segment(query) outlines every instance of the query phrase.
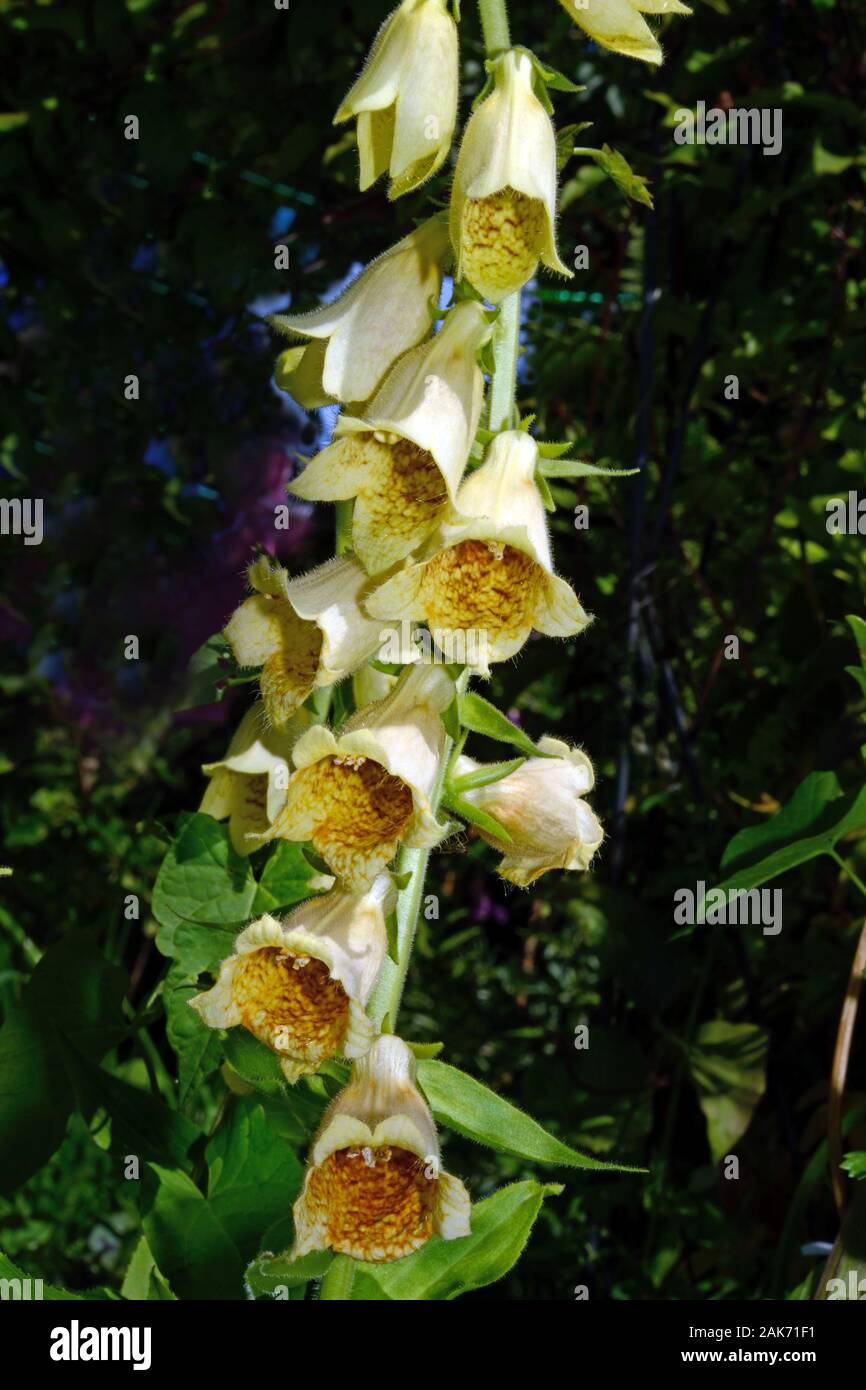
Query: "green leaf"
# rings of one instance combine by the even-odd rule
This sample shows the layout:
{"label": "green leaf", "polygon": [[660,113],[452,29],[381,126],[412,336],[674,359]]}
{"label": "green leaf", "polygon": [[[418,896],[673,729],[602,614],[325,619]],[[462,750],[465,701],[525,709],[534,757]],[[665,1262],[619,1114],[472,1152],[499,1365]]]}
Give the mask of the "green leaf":
{"label": "green leaf", "polygon": [[222,1046],[217,1032],[205,1025],[195,1010],[189,1006],[189,1000],[200,991],[198,984],[189,980],[182,965],[175,963],[170,968],[164,982],[162,996],[166,1014],[166,1030],[169,1042],[178,1059],[178,1103],[182,1108],[193,1089],[210,1075],[220,1064],[222,1057]]}
{"label": "green leaf", "polygon": [[467,799],[456,795],[445,794],[442,798],[442,807],[452,813],[461,817],[485,833],[501,841],[506,845],[512,843],[510,834],[502,824],[495,818],[475,805]]}
{"label": "green leaf", "polygon": [[472,1233],[467,1237],[447,1242],[436,1236],[412,1255],[389,1264],[358,1263],[352,1290],[352,1300],[373,1301],[445,1301],[496,1282],[515,1265],[526,1245],[545,1197],[560,1194],[561,1186],[528,1180],[512,1184],[472,1207]]}
{"label": "green leaf", "polygon": [[740,831],[729,843],[722,857],[721,869],[730,873],[718,887],[725,891],[754,888],[799,865],[823,854],[829,854],[839,840],[852,831],[866,828],[866,787],[846,796],[834,772],[813,772],[801,783],[789,801],[775,816],[759,825]]}
{"label": "green leaf", "polygon": [[552,479],[586,476],[621,477],[633,476],[641,471],[637,469],[608,469],[592,464],[577,460],[560,459],[556,460],[541,458],[538,465],[538,473],[545,478]]}
{"label": "green leaf", "polygon": [[[116,1299],[117,1295],[114,1291],[103,1288],[92,1290],[82,1294],[71,1292],[37,1279],[19,1268],[0,1250],[0,1280],[20,1281],[22,1297],[27,1292],[29,1302],[38,1298],[45,1301],[103,1301]],[[15,1297],[10,1290],[10,1299]]]}
{"label": "green leaf", "polygon": [[631,199],[651,208],[653,207],[652,197],[649,191],[649,179],[634,173],[624,156],[605,143],[600,150],[584,147],[576,147],[573,152],[576,155],[584,155],[593,159],[606,175],[610,177],[627,199]]}
{"label": "green leaf", "polygon": [[461,725],[468,730],[491,738],[497,741],[511,743],[527,756],[534,757],[550,756],[541,753],[525,733],[510,721],[504,714],[488,701],[474,691],[458,696],[458,708]]}
{"label": "green leaf", "polygon": [[840,1166],[854,1180],[861,1180],[866,1179],[866,1151],[854,1151],[845,1155]]}
{"label": "green leaf", "polygon": [[277,1056],[243,1027],[236,1027],[228,1030],[223,1048],[226,1061],[242,1080],[255,1089],[271,1096],[283,1096],[288,1084],[281,1070]]}
{"label": "green leaf", "polygon": [[178,712],[215,703],[222,698],[223,691],[217,688],[219,683],[225,680],[231,669],[228,658],[229,648],[225,639],[219,634],[209,638],[191,657],[188,664],[183,692],[175,707]]}
{"label": "green leaf", "polygon": [[765,1089],[765,1073],[767,1034],[756,1025],[715,1020],[703,1024],[698,1031],[695,1043],[689,1050],[689,1070],[698,1091],[700,1106],[706,1118],[709,1144],[714,1163],[731,1153],[747,1129]]}
{"label": "green leaf", "polygon": [[643,1171],[593,1158],[577,1151],[548,1133],[532,1118],[474,1078],[450,1065],[436,1060],[425,1060],[418,1063],[417,1076],[438,1122],[469,1138],[503,1153],[538,1162],[555,1164],[590,1170]]}
{"label": "green leaf", "polygon": [[304,1167],[258,1101],[246,1098],[234,1101],[229,1115],[208,1145],[206,1153],[209,1175],[206,1197],[185,1174],[152,1164],[159,1183],[153,1205],[144,1222],[144,1232],[158,1265],[179,1298],[242,1299],[245,1268],[257,1251],[263,1232],[288,1212],[300,1188]]}
{"label": "green leaf", "polygon": [[228,826],[201,812],[183,818],[180,832],[165,857],[156,880],[152,904],[153,913],[164,927],[176,928],[186,923],[217,926],[245,923],[249,918],[256,893],[256,885],[249,859],[238,855],[230,844]]}
{"label": "green leaf", "polygon": [[264,1254],[250,1264],[246,1272],[246,1283],[251,1293],[256,1297],[266,1297],[279,1298],[283,1291],[323,1277],[333,1259],[331,1251],[313,1252],[295,1261],[290,1260],[288,1251],[280,1255]]}
{"label": "green leaf", "polygon": [[450,789],[459,794],[469,790],[493,784],[520,768],[527,760],[523,757],[507,761],[482,765],[472,771],[453,780],[450,785]]}
{"label": "green leaf", "polygon": [[126,1271],[121,1288],[121,1297],[131,1301],[174,1301],[174,1296],[156,1264],[145,1237],[141,1236]]}
{"label": "green leaf", "polygon": [[70,1074],[72,1047],[95,1063],[124,1036],[120,1008],[128,984],[123,972],[104,958],[89,933],[75,930],[51,947],[43,956],[23,990],[18,1006],[10,1010],[0,1033],[0,1192],[12,1192],[46,1162],[61,1142],[76,1098]]}
{"label": "green leaf", "polygon": [[322,885],[315,883],[321,874],[311,865],[299,843],[283,841],[278,843],[264,866],[252,906],[251,915],[256,917],[291,907],[313,896]]}
{"label": "green leaf", "polygon": [[146,1161],[169,1161],[182,1165],[191,1145],[202,1134],[198,1126],[162,1101],[104,1070],[73,1047],[69,1065],[80,1107],[86,1115],[100,1109],[105,1110],[111,1119],[110,1151],[116,1154],[137,1156]]}

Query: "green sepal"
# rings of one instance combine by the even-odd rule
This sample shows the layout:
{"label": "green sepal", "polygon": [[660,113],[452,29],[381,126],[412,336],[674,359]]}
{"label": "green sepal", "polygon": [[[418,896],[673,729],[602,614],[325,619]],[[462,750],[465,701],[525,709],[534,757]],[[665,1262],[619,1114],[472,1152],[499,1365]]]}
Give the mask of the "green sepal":
{"label": "green sepal", "polygon": [[537,473],[537,477],[553,479],[588,476],[617,477],[623,477],[632,476],[639,473],[640,469],[608,469],[592,464],[577,460],[561,459],[544,459],[539,462]]}
{"label": "green sepal", "polygon": [[553,513],[556,509],[556,504],[547,482],[543,474],[537,469],[534,480],[545,509],[549,513]]}
{"label": "green sepal", "polygon": [[585,147],[574,147],[573,155],[584,155],[594,160],[606,175],[610,177],[627,199],[636,201],[650,208],[654,207],[649,187],[649,179],[634,173],[624,156],[605,143],[601,150]]}
{"label": "green sepal", "polygon": [[525,763],[526,758],[520,757],[515,759],[481,766],[476,769],[453,780],[448,787],[449,794],[460,796],[467,791],[493,784],[514,772]]}
{"label": "green sepal", "polygon": [[544,757],[557,755],[542,753],[525,733],[511,722],[504,714],[488,701],[474,691],[458,696],[458,706],[460,721],[463,727],[472,732],[486,736],[500,742],[510,743],[527,756],[532,757]]}
{"label": "green sepal", "polygon": [[458,815],[481,830],[506,844],[511,844],[511,838],[508,832],[496,819],[480,809],[464,798],[447,794],[442,797],[442,806],[453,814]]}

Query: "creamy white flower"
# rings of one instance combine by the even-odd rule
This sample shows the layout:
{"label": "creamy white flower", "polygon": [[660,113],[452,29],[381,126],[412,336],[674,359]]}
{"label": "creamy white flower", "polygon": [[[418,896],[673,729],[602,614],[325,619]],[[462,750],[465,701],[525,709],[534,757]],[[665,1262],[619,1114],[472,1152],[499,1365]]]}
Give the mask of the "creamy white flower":
{"label": "creamy white flower", "polygon": [[[484,839],[504,854],[498,869],[503,878],[524,888],[550,869],[586,870],[604,838],[603,828],[584,796],[592,790],[595,779],[591,762],[584,753],[555,738],[543,737],[538,744],[539,751],[553,756],[528,759],[520,768],[494,783],[461,792],[461,796],[496,819],[510,835],[509,844],[481,830]],[[457,759],[453,775],[458,778],[476,770],[480,765],[466,756]]]}
{"label": "creamy white flower", "polygon": [[689,15],[693,12],[678,0],[560,0],[570,17],[593,39],[607,49],[657,65],[662,62],[662,50],[656,38],[641,14],[662,15],[670,14]]}
{"label": "creamy white flower", "polygon": [[309,573],[295,578],[265,555],[249,567],[248,580],[257,593],[242,602],[223,632],[240,667],[262,667],[259,682],[266,715],[277,727],[290,718],[314,689],[332,684],[357,670],[381,648],[381,624],[370,619],[361,604],[369,582],[363,569],[352,556],[337,557]]}
{"label": "creamy white flower", "polygon": [[353,1069],[352,1078],[327,1113],[312,1146],[302,1193],[294,1205],[295,1232],[294,1259],[315,1250],[329,1249],[363,1261],[382,1262],[398,1259],[421,1247],[434,1233],[449,1241],[471,1234],[471,1201],[462,1181],[441,1170],[438,1137],[430,1110],[415,1083],[415,1063],[410,1048],[395,1035],[381,1036]]}
{"label": "creamy white flower", "polygon": [[483,401],[484,379],[476,355],[491,335],[491,326],[481,305],[473,301],[459,304],[449,312],[435,337],[401,357],[367,407],[363,417],[340,417],[332,444],[314,458],[290,485],[291,493],[308,500],[344,500],[355,497],[352,538],[356,554],[369,573],[381,573],[419,546],[441,520],[460,483],[478,426]]}
{"label": "creamy white flower", "polygon": [[380,29],[360,78],[350,90],[335,116],[335,125],[356,117],[360,166],[360,190],[367,190],[385,171],[390,174],[389,198],[394,199],[418,187],[441,167],[450,150],[457,118],[459,51],[457,29],[444,0],[403,0]]}
{"label": "creamy white flower", "polygon": [[254,705],[245,715],[223,759],[203,766],[203,771],[210,780],[202,798],[200,810],[218,820],[228,819],[231,843],[237,853],[248,856],[256,846],[247,835],[263,833],[285,804],[292,748],[298,736],[310,723],[309,716],[302,710],[286,725],[278,731],[269,725],[262,705]]}
{"label": "creamy white flower", "polygon": [[573,273],[559,260],[555,240],[557,185],[556,136],[550,117],[533,90],[534,67],[529,54],[512,50],[493,61],[494,89],[468,121],[456,166],[450,210],[451,236],[457,262],[457,279],[465,277],[486,298],[494,303],[520,289],[535,273],[539,263],[567,277]]}
{"label": "creamy white flower", "polygon": [[426,621],[440,648],[445,649],[436,632],[453,645],[455,634],[463,633],[467,663],[488,676],[490,663],[507,660],[521,649],[533,628],[549,636],[567,637],[579,633],[591,621],[569,585],[554,574],[544,508],[534,480],[538,456],[536,442],[523,431],[507,431],[495,436],[484,464],[465,480],[449,515],[424,548],[417,562],[411,563],[371,592],[365,602],[369,613],[384,620],[402,618]]}
{"label": "creamy white flower", "polygon": [[364,1009],[378,978],[387,949],[386,915],[395,907],[396,894],[390,877],[382,874],[363,896],[337,890],[302,904],[281,921],[267,914],[243,930],[236,940],[234,953],[223,962],[216,985],[188,1001],[209,1027],[224,1029],[242,1025],[279,1056],[284,1075],[293,1083],[302,1074],[313,1072],[327,1059],[337,1054],[354,1058],[365,1053],[377,1034]]}
{"label": "creamy white flower", "polygon": [[359,404],[368,400],[398,358],[431,335],[430,304],[438,304],[442,283],[444,262],[449,253],[448,231],[442,218],[434,216],[369,265],[347,289],[332,302],[304,315],[274,315],[269,322],[279,331],[313,340],[308,346],[289,349],[278,361],[277,383],[309,410],[334,402]]}
{"label": "creamy white flower", "polygon": [[294,765],[284,807],[260,838],[309,841],[351,892],[364,892],[392,859],[399,844],[426,849],[439,843],[450,827],[436,819],[430,799],[436,780],[445,736],[440,714],[454,699],[454,683],[442,668],[414,666],[405,673],[393,691],[381,701],[358,712],[335,734],[323,725],[312,726],[297,742],[293,751]]}

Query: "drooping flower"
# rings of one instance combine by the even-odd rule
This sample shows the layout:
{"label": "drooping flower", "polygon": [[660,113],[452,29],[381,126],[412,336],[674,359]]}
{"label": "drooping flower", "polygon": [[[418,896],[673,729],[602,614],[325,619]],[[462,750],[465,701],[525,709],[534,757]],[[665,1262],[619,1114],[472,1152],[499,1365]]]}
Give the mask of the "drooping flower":
{"label": "drooping flower", "polygon": [[334,119],[335,125],[357,117],[357,135],[360,160],[360,190],[365,191],[386,171],[390,176],[389,198],[394,199],[420,186],[441,167],[451,147],[457,117],[459,49],[456,25],[447,8],[447,0],[403,0],[378,32],[362,74],[346,96]]}
{"label": "drooping flower", "polygon": [[241,603],[223,632],[240,667],[262,667],[259,681],[266,717],[277,727],[290,718],[314,689],[331,684],[351,674],[379,651],[381,624],[370,619],[360,604],[369,581],[364,571],[352,556],[337,557],[307,574],[294,578],[264,555],[252,564],[247,575],[256,593]]}
{"label": "drooping flower", "polygon": [[559,259],[555,241],[557,183],[556,138],[551,120],[533,89],[534,67],[529,54],[509,50],[493,62],[494,88],[467,123],[455,171],[450,210],[450,229],[457,265],[457,279],[466,277],[480,294],[495,303],[520,289],[535,273],[539,263],[566,276],[573,274]]}
{"label": "drooping flower", "polygon": [[418,561],[410,564],[372,591],[366,601],[367,612],[382,619],[404,618],[426,621],[437,645],[453,660],[459,636],[461,659],[486,676],[491,662],[505,661],[519,652],[533,628],[549,636],[569,637],[579,633],[591,622],[568,583],[554,574],[544,509],[534,479],[538,456],[536,442],[523,431],[507,431],[495,436],[483,465],[463,482],[455,507],[425,547]]}
{"label": "drooping flower", "polygon": [[248,856],[256,847],[256,842],[248,839],[248,834],[263,834],[284,805],[288,786],[291,752],[297,737],[311,722],[305,711],[299,711],[289,723],[279,730],[269,726],[262,705],[254,705],[245,715],[233,738],[224,759],[203,766],[202,770],[209,779],[199,810],[218,820],[229,819],[230,842],[237,853]]}
{"label": "drooping flower", "polygon": [[396,895],[390,876],[381,875],[363,897],[336,890],[302,904],[281,921],[267,914],[247,927],[236,939],[234,953],[223,962],[215,986],[188,1001],[208,1026],[218,1028],[244,1027],[279,1056],[283,1073],[291,1083],[335,1054],[355,1058],[367,1051],[377,1032],[364,1010],[378,978],[387,948],[386,916],[393,908]]}
{"label": "drooping flower", "polygon": [[399,844],[425,849],[438,844],[450,828],[437,820],[429,800],[436,781],[445,733],[440,714],[454,699],[454,683],[441,667],[418,666],[409,668],[393,691],[378,703],[364,708],[347,721],[336,735],[322,724],[311,727],[297,742],[292,752],[295,769],[290,778],[285,806],[261,838],[309,841],[350,892],[363,893],[393,858]]}
{"label": "drooping flower", "polygon": [[371,396],[396,360],[431,334],[430,302],[438,303],[443,278],[443,263],[449,253],[448,231],[440,217],[432,217],[372,263],[333,302],[303,315],[274,315],[269,321],[276,330],[312,340],[309,345],[288,349],[278,361],[277,382],[308,410],[335,402],[361,404]]}
{"label": "drooping flower", "polygon": [[679,0],[560,0],[570,17],[594,40],[607,49],[657,65],[662,62],[662,49],[642,14],[661,15],[671,14],[689,15],[693,12]]}
{"label": "drooping flower", "polygon": [[[595,778],[591,762],[584,753],[555,738],[543,737],[538,744],[539,751],[550,756],[528,759],[521,767],[498,781],[461,792],[462,796],[496,819],[510,835],[509,844],[481,830],[484,839],[503,854],[498,871],[507,881],[525,888],[550,869],[587,870],[605,835],[600,823],[584,796],[592,790]],[[457,778],[476,770],[480,765],[468,757],[459,757],[453,773]]]}
{"label": "drooping flower", "polygon": [[468,300],[451,309],[434,338],[404,355],[394,366],[362,417],[340,417],[335,442],[311,460],[289,491],[306,500],[344,500],[355,497],[352,538],[356,554],[369,573],[380,573],[416,549],[438,524],[456,494],[479,423],[485,382],[475,356],[491,335],[491,327],[481,304]]}
{"label": "drooping flower", "polygon": [[434,1233],[449,1241],[471,1234],[471,1201],[461,1180],[441,1170],[438,1138],[430,1110],[415,1083],[415,1063],[410,1048],[396,1036],[384,1034],[353,1067],[352,1079],[327,1112],[311,1149],[303,1189],[294,1206],[295,1233],[294,1259],[316,1250],[330,1249],[363,1261],[384,1262],[396,1260],[420,1248]]}

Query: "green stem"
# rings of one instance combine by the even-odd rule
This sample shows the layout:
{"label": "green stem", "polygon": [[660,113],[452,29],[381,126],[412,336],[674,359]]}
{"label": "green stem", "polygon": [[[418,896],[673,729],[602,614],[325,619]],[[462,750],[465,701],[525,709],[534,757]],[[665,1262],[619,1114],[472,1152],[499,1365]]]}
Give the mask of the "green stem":
{"label": "green stem", "polygon": [[866,887],[851,867],[849,861],[844,861],[841,857],[835,850],[830,850],[831,856],[847,876],[855,885],[866,898]]}
{"label": "green stem", "polygon": [[320,1286],[320,1300],[339,1301],[350,1301],[352,1296],[352,1289],[355,1273],[355,1262],[352,1258],[345,1255],[337,1255],[329,1266]]}
{"label": "green stem", "polygon": [[508,17],[505,0],[478,0],[482,28],[487,56],[491,57],[498,53],[511,47]]}
{"label": "green stem", "polygon": [[492,432],[510,428],[517,422],[513,419],[517,377],[517,365],[519,353],[519,339],[521,292],[517,291],[502,301],[499,314],[493,329],[493,345],[495,368],[491,384],[489,414],[489,427]]}

